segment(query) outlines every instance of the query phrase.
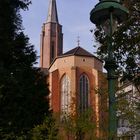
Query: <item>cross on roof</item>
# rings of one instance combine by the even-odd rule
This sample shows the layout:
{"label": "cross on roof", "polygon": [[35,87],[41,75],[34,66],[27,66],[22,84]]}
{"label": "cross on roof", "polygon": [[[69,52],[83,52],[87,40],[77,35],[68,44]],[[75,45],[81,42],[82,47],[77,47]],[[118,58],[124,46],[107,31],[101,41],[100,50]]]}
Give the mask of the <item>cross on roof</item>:
{"label": "cross on roof", "polygon": [[77,39],[78,46],[80,46],[80,36],[78,36]]}

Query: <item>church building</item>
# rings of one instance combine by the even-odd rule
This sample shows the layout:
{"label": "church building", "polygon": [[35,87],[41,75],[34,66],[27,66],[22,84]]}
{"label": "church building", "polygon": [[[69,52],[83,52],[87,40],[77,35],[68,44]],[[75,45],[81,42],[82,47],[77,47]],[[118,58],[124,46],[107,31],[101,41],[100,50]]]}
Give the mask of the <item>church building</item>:
{"label": "church building", "polygon": [[[93,113],[98,130],[100,129],[101,125],[103,125],[103,119],[107,115],[106,111],[107,107],[107,101],[102,99],[101,95],[96,92],[101,88],[106,87],[107,81],[104,73],[103,72],[103,62],[95,56],[80,46],[79,44],[72,49],[67,52],[63,53],[63,40],[62,25],[60,25],[58,18],[57,8],[56,4],[56,0],[50,0],[48,12],[48,16],[46,21],[42,27],[41,38],[40,61],[40,67],[46,70],[48,75],[47,80],[49,84],[50,94],[50,106],[54,113],[60,113],[63,117],[63,114],[69,114],[72,112],[82,112],[86,111],[89,107],[93,109]],[[100,136],[100,131],[98,131],[98,132]]]}

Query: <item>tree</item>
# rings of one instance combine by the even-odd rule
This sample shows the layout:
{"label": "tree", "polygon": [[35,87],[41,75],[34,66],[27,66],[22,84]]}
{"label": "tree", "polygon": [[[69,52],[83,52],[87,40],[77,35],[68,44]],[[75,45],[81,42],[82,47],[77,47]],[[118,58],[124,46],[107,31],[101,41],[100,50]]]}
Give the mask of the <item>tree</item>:
{"label": "tree", "polygon": [[[140,13],[139,8],[140,10],[140,5],[138,0],[124,0],[124,2],[123,2],[127,7],[129,10],[129,15],[128,20],[123,23],[118,25],[119,28],[117,30],[114,34],[113,37],[113,43],[112,43],[114,50],[114,55],[116,62],[118,66],[118,73],[124,78],[121,80],[128,80],[134,84],[139,92],[140,94]],[[101,43],[100,44],[99,49],[98,47],[97,54],[101,57],[99,58],[105,59],[107,54],[106,45],[107,47],[107,37],[101,27],[98,27],[95,31],[95,35],[97,42]]]}
{"label": "tree", "polygon": [[123,86],[120,86],[118,91],[116,95],[117,95],[117,112],[119,128],[120,127],[128,128],[123,130],[125,131],[122,131],[122,135],[125,136],[131,136],[137,134],[139,134],[140,130],[140,122],[139,124],[140,117],[139,110],[140,110],[139,106],[139,102],[140,98],[137,91],[132,84],[127,81]]}
{"label": "tree", "polygon": [[88,108],[85,112],[81,113],[73,114],[74,115],[70,114],[63,115],[63,118],[61,119],[60,130],[64,132],[59,132],[61,133],[60,135],[64,134],[63,135],[62,137],[61,135],[61,139],[65,139],[70,140],[70,139],[81,140],[86,140],[97,139],[96,134],[96,125],[94,121],[93,120],[93,113],[92,109]]}
{"label": "tree", "polygon": [[[128,93],[124,92],[125,91],[120,92],[117,101],[118,105],[117,108],[120,114],[121,118],[126,120],[129,121],[130,127],[131,127],[135,128],[132,130],[136,131],[136,128],[138,131],[140,127],[139,124],[139,120],[140,116],[138,110],[139,112],[140,100],[140,9],[140,4],[138,0],[121,0],[121,1],[129,10],[128,20],[118,25],[117,31],[113,34],[112,41],[112,46],[114,50],[114,57],[116,62],[118,66],[117,70],[116,70],[118,74],[121,78],[121,82],[124,82],[129,81],[130,84],[135,86],[137,90],[133,93],[132,97],[136,97],[133,100],[133,104],[128,100],[126,98]],[[94,34],[97,42],[99,43],[96,47],[98,46],[97,53],[100,58],[104,60],[106,59],[107,53],[107,42],[108,38],[105,34],[101,27],[97,27],[95,30]]]}
{"label": "tree", "polygon": [[46,117],[42,124],[35,126],[32,130],[30,134],[31,134],[30,139],[35,140],[58,140],[58,125],[57,127],[56,122],[52,117],[52,116],[50,117]]}
{"label": "tree", "polygon": [[36,125],[38,125],[42,123],[46,115],[50,115],[49,106],[49,102],[47,98],[49,92],[48,87],[46,84],[46,78],[40,70],[40,69],[34,67],[37,58],[36,53],[33,46],[29,43],[29,38],[24,35],[22,28],[22,21],[20,13],[20,10],[27,10],[30,3],[30,0],[2,0],[0,3],[0,62],[0,113],[0,139],[9,140],[14,140],[24,136],[25,139],[27,139],[27,135],[30,130]]}

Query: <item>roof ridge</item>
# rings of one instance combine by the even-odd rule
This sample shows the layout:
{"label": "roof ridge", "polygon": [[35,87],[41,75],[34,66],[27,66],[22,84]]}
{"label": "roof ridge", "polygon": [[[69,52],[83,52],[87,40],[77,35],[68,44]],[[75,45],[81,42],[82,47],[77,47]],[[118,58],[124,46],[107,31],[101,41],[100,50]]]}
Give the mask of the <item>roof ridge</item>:
{"label": "roof ridge", "polygon": [[82,49],[88,53],[94,56],[92,53],[87,50],[83,48],[80,49]]}
{"label": "roof ridge", "polygon": [[74,56],[78,50],[79,50],[80,46],[78,46],[74,53]]}

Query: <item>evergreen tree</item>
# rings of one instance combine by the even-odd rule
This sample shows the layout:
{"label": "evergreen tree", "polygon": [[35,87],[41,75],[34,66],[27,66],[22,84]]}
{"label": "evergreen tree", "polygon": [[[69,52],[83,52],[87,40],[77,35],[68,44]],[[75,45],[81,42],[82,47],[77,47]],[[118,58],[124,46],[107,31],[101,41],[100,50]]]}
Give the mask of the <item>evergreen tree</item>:
{"label": "evergreen tree", "polygon": [[17,139],[21,136],[25,135],[26,140],[28,131],[30,131],[34,126],[42,123],[46,115],[50,114],[48,101],[47,97],[49,92],[48,88],[46,85],[46,77],[41,73],[40,69],[33,67],[36,62],[37,56],[33,46],[29,42],[28,36],[25,36],[22,30],[22,21],[20,13],[20,10],[24,10],[28,9],[28,5],[30,4],[30,0],[1,0],[0,3],[0,139],[9,140],[13,140]]}
{"label": "evergreen tree", "polygon": [[56,124],[56,120],[53,119],[53,117],[47,117],[45,118],[43,123],[34,127],[30,133],[31,134],[30,139],[35,140],[58,140],[58,126]]}

